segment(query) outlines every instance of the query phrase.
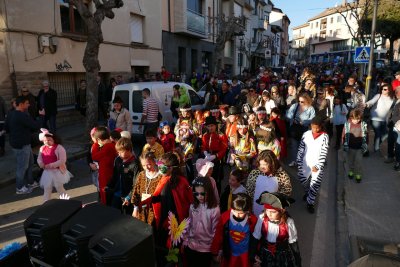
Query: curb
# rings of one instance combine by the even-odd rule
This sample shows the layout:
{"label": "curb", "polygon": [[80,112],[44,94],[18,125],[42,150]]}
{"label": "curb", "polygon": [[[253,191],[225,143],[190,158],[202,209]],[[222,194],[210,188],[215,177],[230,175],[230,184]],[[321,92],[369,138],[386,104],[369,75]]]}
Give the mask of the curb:
{"label": "curb", "polygon": [[336,223],[336,241],[336,266],[347,266],[351,257],[354,253],[354,248],[353,243],[349,237],[348,229],[348,225],[346,210],[346,192],[345,185],[347,177],[345,177],[344,168],[344,157],[342,148],[337,151],[337,158],[336,179],[337,183],[336,190]]}
{"label": "curb", "polygon": [[[87,153],[87,151],[80,151],[73,154],[67,158],[67,163],[69,163],[85,157],[86,157]],[[4,188],[12,184],[15,184],[15,175],[14,177],[6,179],[2,179],[0,182],[0,189]]]}

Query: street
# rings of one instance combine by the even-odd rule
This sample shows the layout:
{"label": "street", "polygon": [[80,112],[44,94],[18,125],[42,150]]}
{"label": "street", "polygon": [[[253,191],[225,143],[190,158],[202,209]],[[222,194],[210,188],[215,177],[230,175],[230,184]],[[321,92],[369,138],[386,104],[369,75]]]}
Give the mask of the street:
{"label": "street", "polygon": [[[293,192],[292,197],[297,201],[288,209],[291,216],[294,218],[298,232],[299,242],[303,266],[335,266],[335,250],[331,248],[335,246],[335,222],[336,166],[336,151],[332,150],[330,154],[325,178],[322,184],[319,200],[315,214],[308,214],[305,203],[302,199],[304,193],[301,185],[296,179],[296,168],[285,167],[292,179]],[[15,194],[15,185],[12,184],[0,189],[0,195],[3,196],[0,201],[0,247],[15,241],[20,242],[26,242],[23,226],[24,220],[35,211],[35,210],[42,202],[43,189],[39,188],[35,189],[33,193],[21,196]],[[69,184],[66,185],[66,189],[69,195],[73,198],[79,199],[84,203],[89,203],[97,200],[96,188],[91,184],[90,174],[87,167],[85,159],[79,159],[72,162],[70,166],[70,170],[74,175]],[[56,197],[56,193],[53,193],[53,197]]]}

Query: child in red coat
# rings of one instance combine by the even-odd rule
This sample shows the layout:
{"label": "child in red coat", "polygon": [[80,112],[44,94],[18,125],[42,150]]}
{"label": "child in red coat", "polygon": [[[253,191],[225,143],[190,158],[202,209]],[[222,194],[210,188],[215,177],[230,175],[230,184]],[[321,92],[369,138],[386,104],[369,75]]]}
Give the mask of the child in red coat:
{"label": "child in red coat", "polygon": [[118,156],[115,148],[115,144],[110,140],[110,136],[109,132],[107,128],[103,126],[97,127],[94,135],[95,143],[94,142],[91,149],[92,155],[92,159],[98,162],[99,166],[99,175],[98,179],[99,187],[100,199],[101,203],[106,205],[107,201],[105,189],[113,174],[114,159]]}
{"label": "child in red coat", "polygon": [[280,109],[276,107],[271,110],[271,112],[270,121],[274,124],[276,133],[281,146],[280,157],[280,159],[283,159],[287,157],[287,134],[286,125],[285,121],[281,119],[280,114],[281,116],[281,112]]}
{"label": "child in red coat", "polygon": [[168,121],[165,121],[160,123],[160,129],[159,136],[160,142],[163,148],[165,153],[169,152],[173,152],[175,149],[175,137],[173,133],[171,133],[171,129],[169,124]]}

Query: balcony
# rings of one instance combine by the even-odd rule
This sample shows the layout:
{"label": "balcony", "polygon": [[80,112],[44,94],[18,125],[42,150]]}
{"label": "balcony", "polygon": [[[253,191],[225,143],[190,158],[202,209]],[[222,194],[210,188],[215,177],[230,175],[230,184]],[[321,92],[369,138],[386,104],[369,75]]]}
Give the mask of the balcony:
{"label": "balcony", "polygon": [[187,29],[192,32],[203,35],[207,34],[206,33],[205,28],[206,30],[206,19],[204,15],[198,13],[191,10],[187,9]]}
{"label": "balcony", "polygon": [[257,29],[261,30],[265,30],[265,20],[263,19],[258,19],[256,26]]}
{"label": "balcony", "polygon": [[206,17],[201,14],[189,9],[186,9],[185,12],[175,10],[175,18],[174,22],[175,28],[175,32],[195,38],[204,39],[208,38],[206,30]]}
{"label": "balcony", "polygon": [[293,35],[293,39],[301,39],[305,37],[305,34],[295,34],[297,35]]}

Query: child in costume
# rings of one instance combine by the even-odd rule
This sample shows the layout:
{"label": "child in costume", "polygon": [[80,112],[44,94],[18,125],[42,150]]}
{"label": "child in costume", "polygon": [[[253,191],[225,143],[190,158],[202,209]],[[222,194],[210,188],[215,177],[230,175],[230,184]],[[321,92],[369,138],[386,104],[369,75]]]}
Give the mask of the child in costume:
{"label": "child in costume", "polygon": [[216,261],[221,263],[221,267],[248,267],[252,266],[249,256],[249,249],[250,241],[257,219],[250,211],[251,209],[252,202],[249,196],[243,193],[240,193],[233,196],[232,205],[231,209],[223,213],[220,218],[211,247],[211,251],[213,254]]}
{"label": "child in costume", "polygon": [[232,148],[231,148],[228,159],[228,163],[232,166],[234,165],[238,168],[246,172],[248,172],[251,167],[251,163],[252,159],[254,159],[257,154],[256,143],[255,139],[252,134],[248,129],[248,122],[242,118],[238,120],[236,128],[236,133],[232,136],[231,140],[231,144]]}
{"label": "child in costume", "polygon": [[154,129],[149,129],[145,131],[146,143],[143,148],[141,154],[143,155],[147,152],[153,152],[158,160],[159,159],[160,159],[164,153],[164,149],[162,145],[157,142],[157,131]]}
{"label": "child in costume", "polygon": [[186,173],[189,183],[193,182],[194,176],[193,156],[194,150],[194,146],[192,142],[191,143],[192,137],[190,136],[184,136],[180,138],[180,142],[178,147],[177,148],[183,158],[183,162],[185,163],[185,167]]}
{"label": "child in costume", "polygon": [[276,138],[275,129],[272,123],[271,122],[267,122],[267,123],[260,125],[260,126],[256,133],[258,144],[257,142],[257,147],[258,153],[259,153],[265,150],[272,150],[278,159],[280,158],[281,146],[279,140]]}
{"label": "child in costume", "polygon": [[239,169],[234,169],[236,170],[231,171],[228,181],[228,185],[226,186],[224,191],[221,196],[220,203],[220,207],[221,213],[231,208],[232,199],[233,195],[240,193],[246,193],[246,191],[245,187],[241,184],[244,180],[246,176],[245,172]]}
{"label": "child in costume", "polygon": [[212,176],[214,164],[214,163],[211,161],[215,159],[215,156],[208,155],[207,151],[206,153],[205,151],[205,158],[201,158],[197,159],[196,164],[196,169],[199,176],[208,178],[209,179],[213,189],[216,198],[219,205],[219,194],[216,183],[215,179]]}
{"label": "child in costume", "polygon": [[276,137],[279,140],[281,149],[280,154],[280,159],[286,158],[287,156],[287,139],[288,139],[286,127],[286,123],[281,117],[281,110],[278,108],[273,108],[271,111],[270,121],[273,123],[275,129]]}
{"label": "child in costume", "polygon": [[368,132],[367,131],[367,123],[362,120],[362,115],[361,110],[357,109],[353,109],[349,115],[349,119],[344,125],[342,136],[343,142],[343,148],[346,167],[347,172],[350,179],[355,178],[356,182],[360,182],[362,177],[362,161],[363,153],[368,150],[367,139]]}
{"label": "child in costume", "polygon": [[257,201],[260,204],[264,205],[264,211],[259,217],[253,233],[253,239],[251,239],[251,259],[256,263],[255,266],[266,267],[272,266],[287,267],[301,267],[301,259],[297,239],[297,230],[293,220],[286,211],[286,208],[295,200],[288,198],[283,194],[263,192]]}
{"label": "child in costume", "polygon": [[163,148],[165,153],[174,151],[175,147],[175,137],[173,133],[171,133],[171,129],[169,124],[168,121],[165,121],[160,123],[160,127],[159,138],[161,144]]}
{"label": "child in costume", "polygon": [[213,161],[214,164],[212,177],[216,180],[218,192],[221,192],[221,182],[223,178],[223,170],[221,165],[221,161],[225,155],[227,150],[228,143],[227,139],[225,135],[217,131],[217,122],[215,117],[211,116],[206,118],[205,124],[208,130],[207,134],[203,135],[202,142],[202,154],[206,152],[210,155],[216,156]]}
{"label": "child in costume", "polygon": [[183,243],[186,261],[188,266],[195,267],[201,267],[210,266],[212,261],[211,245],[220,217],[220,210],[211,184],[209,179],[205,177],[198,177],[193,181],[192,186],[194,200],[192,204],[190,205],[189,214],[190,221],[188,229],[188,234]]}
{"label": "child in costume", "polygon": [[59,195],[67,193],[63,185],[69,181],[72,176],[69,172],[66,167],[66,162],[67,158],[65,148],[60,144],[60,140],[56,136],[52,134],[46,129],[42,129],[38,139],[44,143],[44,145],[40,147],[38,158],[37,160],[39,167],[43,169],[43,172],[40,181],[40,185],[44,190],[43,201],[45,202],[51,198],[52,191],[53,187],[55,187]]}
{"label": "child in costume", "polygon": [[98,182],[99,180],[100,199],[101,203],[105,205],[107,204],[107,197],[105,189],[113,174],[114,161],[117,156],[117,153],[115,149],[115,144],[110,140],[110,136],[109,132],[107,128],[103,126],[98,126],[95,131],[94,136],[96,142],[92,146],[92,159],[98,162],[99,166],[99,175]]}
{"label": "child in costume", "polygon": [[148,152],[145,154],[140,156],[140,160],[143,170],[137,175],[135,184],[134,185],[131,198],[131,201],[134,206],[132,216],[150,225],[152,225],[154,221],[154,214],[153,210],[152,205],[141,205],[141,202],[152,196],[161,178],[161,174],[159,172],[155,156],[153,152]]}
{"label": "child in costume", "polygon": [[327,158],[329,146],[329,137],[327,133],[323,131],[323,119],[315,116],[311,123],[311,129],[304,133],[301,139],[297,155],[298,178],[302,184],[305,190],[305,194],[302,198],[307,201],[307,208],[310,213],[314,213],[314,208],[315,200],[319,191],[324,173],[324,168]]}

